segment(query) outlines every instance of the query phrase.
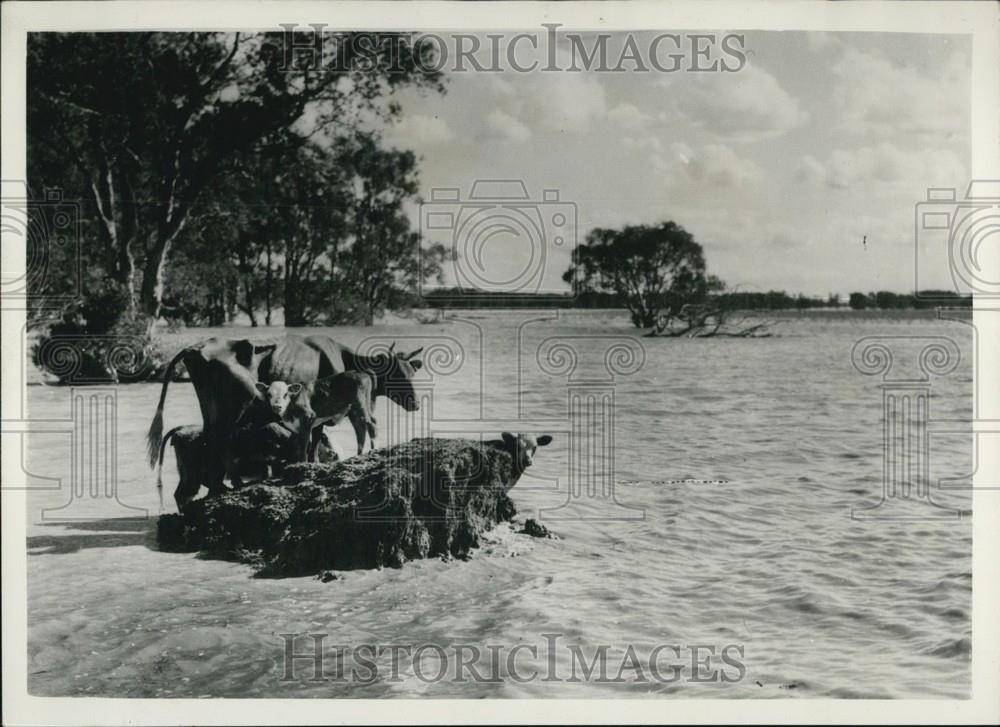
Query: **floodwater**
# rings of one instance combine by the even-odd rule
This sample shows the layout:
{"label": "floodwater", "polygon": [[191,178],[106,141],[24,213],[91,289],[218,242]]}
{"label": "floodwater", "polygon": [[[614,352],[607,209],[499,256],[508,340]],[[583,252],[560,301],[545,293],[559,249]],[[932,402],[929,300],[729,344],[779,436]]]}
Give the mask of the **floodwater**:
{"label": "floodwater", "polygon": [[[155,697],[618,697],[968,697],[970,687],[971,613],[971,498],[965,489],[932,490],[933,505],[909,493],[878,506],[883,494],[883,376],[860,374],[851,363],[851,347],[864,336],[889,336],[895,378],[920,378],[919,351],[932,338],[952,340],[963,356],[953,372],[929,378],[930,419],[969,419],[972,409],[971,326],[913,317],[807,316],[783,323],[771,339],[638,339],[621,314],[469,313],[461,320],[425,325],[409,323],[327,331],[349,345],[396,340],[404,351],[425,344],[424,383],[433,400],[414,415],[379,400],[380,446],[424,432],[442,436],[496,436],[501,427],[550,432],[555,437],[512,493],[522,517],[539,517],[560,539],[534,539],[502,526],[469,561],[422,561],[394,570],[344,572],[338,580],[254,578],[248,565],[157,551],[152,535],[159,510],[154,475],[144,462],[144,435],[161,389],[155,384],[124,385],[116,390],[29,386],[26,403],[31,419],[63,420],[80,432],[75,450],[68,431],[29,435],[23,446],[28,480],[28,687],[31,694]],[[969,435],[933,435],[927,468],[933,482],[973,470]],[[166,398],[165,427],[200,421],[191,384],[173,383]],[[892,443],[924,409],[890,409]],[[174,464],[168,450],[163,511],[173,512]],[[340,453],[349,452],[353,433],[345,423],[334,436]],[[231,330],[225,335],[265,337],[282,331]],[[107,411],[117,412],[117,429],[105,429]],[[287,663],[286,651],[307,655]],[[318,643],[322,672],[312,658]]]}

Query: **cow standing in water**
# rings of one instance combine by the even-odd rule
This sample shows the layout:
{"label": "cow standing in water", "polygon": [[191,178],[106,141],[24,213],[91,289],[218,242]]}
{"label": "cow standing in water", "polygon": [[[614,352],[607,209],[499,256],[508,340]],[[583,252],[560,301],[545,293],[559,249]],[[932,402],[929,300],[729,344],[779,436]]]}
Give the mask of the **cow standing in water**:
{"label": "cow standing in water", "polygon": [[369,374],[350,371],[320,379],[309,386],[309,404],[315,415],[308,460],[315,461],[317,447],[323,435],[323,426],[336,426],[346,415],[350,420],[355,431],[358,455],[363,453],[366,436],[370,439],[373,450],[377,433],[375,417],[371,414],[371,407],[374,402],[372,378]]}
{"label": "cow standing in water", "polygon": [[418,356],[420,349],[407,354],[392,352],[368,356],[360,354],[326,336],[301,337],[289,334],[280,344],[256,344],[246,339],[234,340],[213,337],[180,351],[170,362],[164,373],[164,380],[158,405],[147,436],[148,461],[152,469],[156,467],[163,441],[163,412],[167,391],[177,364],[183,363],[195,388],[203,420],[205,467],[204,485],[213,493],[225,491],[225,476],[235,477],[233,438],[237,420],[246,407],[257,395],[256,382],[272,383],[276,381],[305,384],[346,371],[359,371],[373,376],[372,397],[385,396],[410,412],[420,409],[412,384],[412,378],[421,365]]}
{"label": "cow standing in water", "polygon": [[256,388],[258,367],[263,359],[273,353],[277,344],[255,344],[248,340],[229,340],[213,337],[181,350],[170,362],[165,372],[159,402],[147,436],[147,450],[150,467],[155,467],[159,458],[163,437],[163,412],[167,391],[178,363],[183,363],[195,388],[202,415],[205,459],[205,485],[213,495],[225,491],[224,479],[227,474],[234,475],[232,437],[236,422],[246,406],[258,396]]}
{"label": "cow standing in water", "polygon": [[175,501],[179,513],[195,497],[203,485],[207,486],[208,476],[206,441],[202,427],[197,425],[184,425],[173,428],[163,436],[158,455],[157,484],[161,509],[163,504],[162,483],[162,468],[164,451],[168,443],[172,443],[174,449],[179,482],[174,494]]}
{"label": "cow standing in water", "polygon": [[237,421],[234,436],[234,487],[242,486],[241,476],[251,463],[262,468],[264,478],[270,477],[273,471],[280,471],[287,463],[307,461],[310,437],[317,416],[310,406],[308,392],[302,384],[287,384],[280,380],[268,385],[258,382],[256,386],[261,396],[249,404]]}
{"label": "cow standing in water", "polygon": [[[413,385],[413,378],[422,365],[419,355],[423,349],[419,348],[409,353],[395,352],[395,343],[384,353],[370,355],[360,354],[324,335],[304,337],[291,334],[260,365],[260,380],[266,382],[277,380],[302,383],[311,386],[318,381],[339,373],[352,372],[367,374],[371,379],[371,404],[368,409],[369,417],[377,398],[383,395],[409,412],[418,411],[420,407]],[[351,416],[359,443],[359,452],[363,439],[359,429],[359,416]],[[322,426],[334,426],[328,421],[319,425],[313,441],[322,436]],[[310,459],[313,459],[317,450],[314,445]]]}
{"label": "cow standing in water", "polygon": [[[258,383],[254,397],[246,404],[237,418],[233,435],[231,478],[234,486],[240,487],[242,475],[249,474],[254,466],[261,467],[265,478],[270,476],[272,467],[280,467],[291,461],[305,461],[314,415],[307,401],[303,404],[295,400],[303,388],[300,384],[289,386],[283,382],[275,382],[268,386]],[[196,496],[202,485],[210,489],[209,450],[208,440],[202,427],[195,425],[184,425],[170,430],[162,439],[158,454],[157,486],[162,506],[162,464],[166,445],[172,441],[176,457],[179,483],[174,495],[179,511]]]}

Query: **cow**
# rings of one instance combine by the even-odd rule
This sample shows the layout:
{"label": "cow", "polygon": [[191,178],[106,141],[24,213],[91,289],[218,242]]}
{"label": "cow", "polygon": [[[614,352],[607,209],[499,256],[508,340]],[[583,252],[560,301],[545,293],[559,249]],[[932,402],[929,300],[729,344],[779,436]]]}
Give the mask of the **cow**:
{"label": "cow", "polygon": [[166,369],[159,402],[147,435],[147,451],[150,468],[155,467],[162,441],[164,404],[168,387],[177,364],[183,363],[195,388],[202,414],[208,459],[206,485],[213,493],[225,490],[224,478],[233,475],[232,435],[238,418],[247,404],[256,397],[256,382],[271,383],[276,381],[305,384],[345,371],[363,371],[373,376],[373,396],[386,396],[409,412],[420,409],[412,384],[414,373],[421,368],[420,349],[407,354],[391,352],[368,356],[360,354],[326,336],[288,336],[279,343],[254,343],[246,339],[232,340],[213,337],[182,350],[172,359]]}
{"label": "cow", "polygon": [[310,451],[309,442],[317,416],[310,405],[307,389],[301,384],[287,384],[279,380],[268,385],[258,382],[257,387],[260,397],[251,402],[237,420],[234,436],[234,487],[242,486],[241,475],[250,461],[263,467],[264,477],[270,477],[273,470],[281,470],[286,463],[307,461]]}
{"label": "cow", "polygon": [[519,479],[525,470],[533,464],[533,459],[538,447],[550,444],[554,439],[549,435],[541,435],[537,437],[531,434],[525,433],[514,434],[510,432],[503,432],[500,440],[490,440],[482,443],[486,446],[500,449],[507,452],[511,455],[513,464],[512,469],[512,479],[508,486],[512,487]]}
{"label": "cow", "polygon": [[255,386],[272,414],[279,419],[284,416],[290,404],[299,394],[303,388],[302,383],[295,383],[290,385],[283,381],[274,381],[269,384],[258,382]]}
{"label": "cow", "polygon": [[[179,482],[174,494],[179,513],[196,496],[202,486],[207,484],[207,453],[202,427],[197,425],[183,425],[170,430],[162,439],[158,460],[157,486],[162,510],[162,469],[164,450],[169,442],[174,446]],[[264,427],[269,432],[260,436],[264,443],[254,442],[266,454],[255,461],[251,458],[241,457],[237,449],[238,472],[241,477],[255,475],[270,476],[270,470],[256,471],[250,467],[264,463],[269,467],[282,467],[290,451],[295,452],[288,444],[296,441],[291,430],[275,422]],[[329,442],[324,435],[321,441],[327,452],[333,452]],[[330,463],[336,458],[324,460]],[[268,462],[268,457],[275,458]]]}
{"label": "cow", "polygon": [[302,337],[290,333],[260,367],[260,381],[267,382],[279,380],[307,384],[332,375],[349,371],[368,373],[372,378],[372,401],[383,395],[407,411],[418,411],[420,406],[412,382],[414,375],[422,366],[422,361],[416,357],[424,350],[419,348],[409,353],[396,352],[393,343],[388,352],[370,355],[360,354],[326,336],[321,335]]}
{"label": "cow", "polygon": [[237,420],[248,404],[258,396],[256,387],[258,369],[262,360],[274,352],[277,344],[255,344],[246,339],[230,340],[213,337],[182,350],[171,360],[166,369],[158,405],[147,435],[147,450],[150,467],[155,467],[161,449],[163,426],[163,410],[167,391],[177,363],[183,363],[195,388],[202,414],[205,455],[205,486],[214,494],[225,490],[224,477],[233,474],[232,434]]}
{"label": "cow", "polygon": [[285,382],[306,384],[345,371],[357,371],[369,373],[373,378],[374,397],[385,396],[408,411],[419,411],[419,404],[412,383],[415,372],[422,367],[422,360],[415,358],[424,350],[420,348],[407,354],[395,351],[395,343],[391,346],[388,352],[370,355],[360,354],[348,347],[338,343],[328,336],[319,335],[305,337],[289,334],[262,363],[259,373],[260,381],[267,383],[280,380]]}
{"label": "cow", "polygon": [[202,427],[195,425],[184,425],[173,428],[163,436],[159,449],[158,456],[157,486],[161,508],[163,504],[162,483],[162,468],[164,451],[168,443],[172,441],[175,454],[179,480],[174,496],[179,512],[196,496],[203,484],[207,486],[208,462],[205,437]]}
{"label": "cow", "polygon": [[320,379],[308,386],[309,396],[309,404],[315,413],[312,440],[309,453],[309,461],[314,460],[324,426],[336,426],[346,415],[350,419],[356,434],[358,454],[363,454],[366,433],[374,450],[377,433],[376,421],[370,410],[374,401],[374,389],[373,378],[370,374],[354,371],[349,371]]}

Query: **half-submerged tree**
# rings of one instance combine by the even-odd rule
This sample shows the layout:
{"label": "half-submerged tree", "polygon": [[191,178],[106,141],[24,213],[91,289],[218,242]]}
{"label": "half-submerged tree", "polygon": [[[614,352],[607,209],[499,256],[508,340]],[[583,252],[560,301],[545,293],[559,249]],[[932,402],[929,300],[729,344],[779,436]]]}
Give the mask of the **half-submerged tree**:
{"label": "half-submerged tree", "polygon": [[677,312],[686,304],[701,302],[709,291],[711,281],[706,275],[706,267],[702,248],[685,229],[670,220],[655,226],[639,225],[627,226],[620,230],[597,228],[589,233],[584,243],[574,250],[572,265],[562,278],[572,285],[575,293],[615,293],[628,310],[634,325],[641,328],[653,328],[664,312]]}
{"label": "half-submerged tree", "polygon": [[598,228],[589,233],[584,243],[574,250],[572,265],[562,278],[572,285],[575,294],[613,294],[629,311],[632,323],[639,328],[649,328],[649,336],[756,336],[765,334],[766,323],[748,323],[747,319],[734,317],[734,308],[724,292],[726,286],[719,278],[707,274],[703,248],[684,228],[671,220],[654,226],[641,225],[627,226],[619,230]]}

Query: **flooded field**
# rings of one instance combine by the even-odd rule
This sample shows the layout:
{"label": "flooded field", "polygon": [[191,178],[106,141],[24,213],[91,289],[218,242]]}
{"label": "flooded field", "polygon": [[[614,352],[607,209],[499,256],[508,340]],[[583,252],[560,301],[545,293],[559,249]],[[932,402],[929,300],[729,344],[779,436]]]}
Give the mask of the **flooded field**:
{"label": "flooded field", "polygon": [[[818,316],[790,319],[769,339],[638,339],[623,317],[599,313],[469,313],[460,321],[323,330],[351,345],[394,340],[405,350],[426,345],[424,383],[434,404],[413,415],[379,400],[380,446],[421,433],[443,436],[498,435],[479,421],[521,421],[528,432],[548,428],[555,438],[512,494],[522,517],[540,517],[561,539],[534,539],[502,529],[468,562],[417,561],[398,570],[352,571],[327,584],[313,578],[257,579],[245,565],[157,551],[153,538],[159,504],[143,441],[161,389],[157,383],[86,389],[31,385],[26,396],[29,417],[67,422],[66,431],[26,436],[23,455],[30,485],[28,519],[28,687],[36,695],[275,697],[502,697],[677,696],[690,697],[967,697],[971,644],[971,534],[968,491],[932,492],[938,504],[966,515],[905,520],[852,520],[852,509],[876,506],[883,492],[882,377],[861,375],[850,362],[853,344],[865,336],[893,336],[896,364],[915,367],[925,336],[951,338],[964,354],[955,371],[931,380],[931,416],[948,420],[971,416],[970,326],[917,318]],[[389,654],[376,655],[374,678],[316,681],[308,662],[286,669],[287,634],[323,634],[323,645],[438,645],[453,655],[456,645],[478,645],[481,679],[434,678],[441,651],[429,648],[393,669]],[[603,424],[609,446],[582,459],[569,452],[571,390],[611,397],[613,419]],[[930,442],[930,477],[957,477],[972,470],[969,438],[939,436]],[[166,398],[165,427],[201,421],[191,384],[173,383]],[[607,645],[612,679],[570,681],[575,657],[570,644],[590,656]],[[656,681],[644,667],[619,669],[630,646],[643,662],[663,643],[680,677]],[[734,678],[693,680],[692,646],[701,645],[712,668]],[[585,497],[563,509],[570,482],[613,489],[613,497]],[[105,458],[74,447],[74,425],[84,442],[111,441],[116,448]],[[175,469],[168,452],[164,506],[171,513]],[[350,453],[353,433],[346,423],[335,432],[339,452]],[[225,336],[283,336],[283,330],[226,329]],[[742,673],[720,657],[727,645],[738,651]],[[117,427],[99,435],[105,400]],[[311,652],[312,640],[293,641],[294,653]],[[607,369],[609,347],[623,352]],[[934,506],[910,502],[921,517]],[[212,333],[188,330],[185,341]],[[489,646],[505,651],[493,664]],[[509,650],[527,644],[511,663]]]}

